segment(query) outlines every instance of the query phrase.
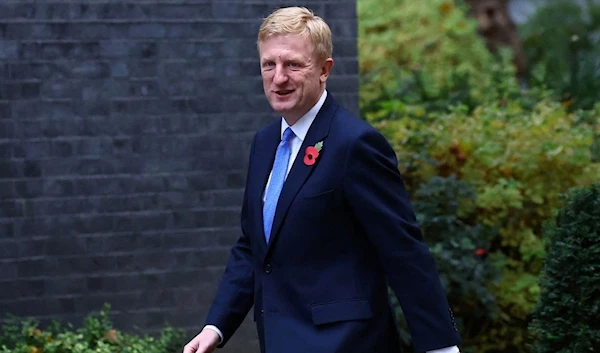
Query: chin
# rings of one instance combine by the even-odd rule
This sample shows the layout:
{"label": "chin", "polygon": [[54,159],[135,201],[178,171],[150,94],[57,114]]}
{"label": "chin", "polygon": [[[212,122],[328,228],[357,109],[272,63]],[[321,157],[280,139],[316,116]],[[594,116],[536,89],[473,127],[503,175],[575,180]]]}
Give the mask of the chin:
{"label": "chin", "polygon": [[271,102],[271,106],[274,110],[280,114],[282,114],[287,113],[294,110],[294,105],[287,102],[284,102],[286,103],[274,101],[276,102]]}

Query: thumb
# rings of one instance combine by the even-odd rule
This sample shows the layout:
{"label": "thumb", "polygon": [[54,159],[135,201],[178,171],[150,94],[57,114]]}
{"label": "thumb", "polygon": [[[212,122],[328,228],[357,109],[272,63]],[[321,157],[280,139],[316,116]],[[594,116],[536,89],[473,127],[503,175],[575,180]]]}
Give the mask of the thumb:
{"label": "thumb", "polygon": [[197,350],[198,352],[199,344],[199,340],[196,338],[192,340],[186,345],[184,347],[183,353],[195,353]]}

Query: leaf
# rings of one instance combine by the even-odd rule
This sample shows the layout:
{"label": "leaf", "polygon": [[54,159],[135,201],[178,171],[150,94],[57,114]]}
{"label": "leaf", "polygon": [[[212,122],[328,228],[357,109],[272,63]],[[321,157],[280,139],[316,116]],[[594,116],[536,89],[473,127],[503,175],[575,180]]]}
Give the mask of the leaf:
{"label": "leaf", "polygon": [[316,148],[318,152],[320,152],[323,146],[323,141],[319,141],[321,142],[316,143],[314,147]]}

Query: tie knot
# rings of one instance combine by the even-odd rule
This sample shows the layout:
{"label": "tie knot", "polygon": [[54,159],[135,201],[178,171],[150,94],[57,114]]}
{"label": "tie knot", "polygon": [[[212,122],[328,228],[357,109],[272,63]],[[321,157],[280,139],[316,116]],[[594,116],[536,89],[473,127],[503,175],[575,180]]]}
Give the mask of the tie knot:
{"label": "tie knot", "polygon": [[295,135],[291,128],[289,126],[284,132],[282,138],[282,142],[287,143],[285,142],[290,142],[291,140]]}

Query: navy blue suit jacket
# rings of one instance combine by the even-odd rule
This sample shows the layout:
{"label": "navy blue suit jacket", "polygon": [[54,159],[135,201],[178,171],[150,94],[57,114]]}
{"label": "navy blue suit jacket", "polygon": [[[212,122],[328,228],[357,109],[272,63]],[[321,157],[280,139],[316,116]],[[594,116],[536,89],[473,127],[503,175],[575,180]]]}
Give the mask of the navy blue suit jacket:
{"label": "navy blue suit jacket", "polygon": [[[219,328],[224,335],[223,346],[239,326],[253,305],[262,353],[395,353],[400,351],[394,316],[388,303],[388,283],[397,296],[410,328],[416,351],[423,351],[457,345],[460,339],[432,257],[423,239],[397,166],[396,156],[385,138],[370,126],[341,107],[329,95],[310,128],[282,189],[273,223],[271,239],[267,245],[264,237],[262,214],[262,196],[270,173],[281,134],[279,119],[256,133],[252,146],[241,218],[242,234],[233,248],[221,283],[205,323]],[[312,146],[323,140],[323,147],[315,165],[309,166],[303,162],[306,147]]]}

